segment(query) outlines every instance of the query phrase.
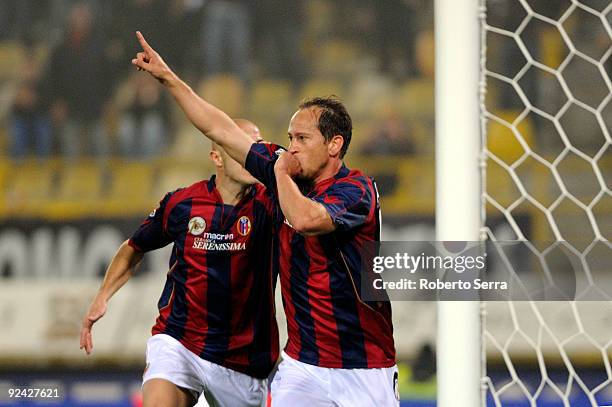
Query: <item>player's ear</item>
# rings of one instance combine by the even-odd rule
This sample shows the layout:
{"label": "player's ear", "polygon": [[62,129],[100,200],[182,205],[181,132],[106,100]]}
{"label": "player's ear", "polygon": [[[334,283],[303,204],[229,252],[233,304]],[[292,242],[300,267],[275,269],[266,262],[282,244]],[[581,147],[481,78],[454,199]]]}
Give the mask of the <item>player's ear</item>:
{"label": "player's ear", "polygon": [[223,158],[219,152],[220,151],[215,150],[211,150],[210,153],[210,157],[216,167],[223,167]]}
{"label": "player's ear", "polygon": [[334,157],[339,156],[341,150],[344,143],[344,138],[340,135],[334,135],[328,144],[328,151],[330,156]]}

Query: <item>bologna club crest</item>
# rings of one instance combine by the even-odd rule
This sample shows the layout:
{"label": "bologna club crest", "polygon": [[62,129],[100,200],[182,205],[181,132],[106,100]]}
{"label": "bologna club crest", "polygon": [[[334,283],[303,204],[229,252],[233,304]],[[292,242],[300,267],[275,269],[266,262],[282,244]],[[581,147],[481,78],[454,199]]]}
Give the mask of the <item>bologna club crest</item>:
{"label": "bologna club crest", "polygon": [[243,216],[238,220],[237,225],[237,230],[240,235],[245,236],[249,234],[252,228],[252,225],[250,220],[247,216]]}

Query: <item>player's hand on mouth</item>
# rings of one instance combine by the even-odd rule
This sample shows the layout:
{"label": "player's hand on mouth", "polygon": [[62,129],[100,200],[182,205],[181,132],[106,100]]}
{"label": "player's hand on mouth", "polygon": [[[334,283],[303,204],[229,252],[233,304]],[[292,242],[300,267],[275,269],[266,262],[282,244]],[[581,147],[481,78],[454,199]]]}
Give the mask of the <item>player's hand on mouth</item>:
{"label": "player's hand on mouth", "polygon": [[280,155],[275,164],[274,170],[278,174],[286,174],[293,178],[301,173],[302,169],[300,164],[294,153],[287,151]]}

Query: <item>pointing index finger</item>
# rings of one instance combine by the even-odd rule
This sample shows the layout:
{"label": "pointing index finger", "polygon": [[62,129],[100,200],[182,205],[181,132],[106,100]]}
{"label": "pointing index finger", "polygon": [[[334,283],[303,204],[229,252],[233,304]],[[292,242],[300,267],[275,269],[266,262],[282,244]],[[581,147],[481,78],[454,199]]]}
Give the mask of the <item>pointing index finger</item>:
{"label": "pointing index finger", "polygon": [[154,51],[152,47],[149,45],[140,31],[137,31],[136,34],[138,40],[142,47],[145,52],[149,53]]}

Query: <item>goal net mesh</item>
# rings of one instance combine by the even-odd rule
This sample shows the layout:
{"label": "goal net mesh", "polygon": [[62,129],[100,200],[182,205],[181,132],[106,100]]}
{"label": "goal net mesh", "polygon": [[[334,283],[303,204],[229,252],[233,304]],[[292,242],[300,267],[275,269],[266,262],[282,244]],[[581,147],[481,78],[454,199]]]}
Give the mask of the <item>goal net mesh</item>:
{"label": "goal net mesh", "polygon": [[482,29],[481,94],[483,191],[482,196],[483,239],[489,242],[520,241],[523,248],[519,259],[505,258],[504,266],[519,274],[519,267],[528,267],[549,278],[570,273],[574,278],[574,295],[564,301],[537,301],[483,302],[483,398],[488,406],[589,406],[612,405],[612,304],[609,287],[612,270],[610,237],[612,230],[612,138],[612,87],[610,79],[612,64],[612,1],[605,0],[482,0],[481,25]]}

